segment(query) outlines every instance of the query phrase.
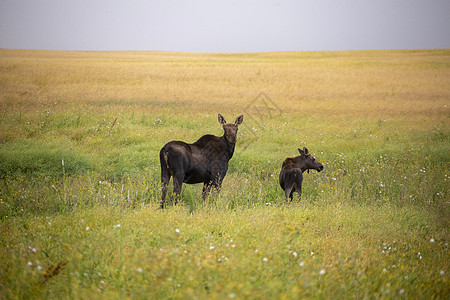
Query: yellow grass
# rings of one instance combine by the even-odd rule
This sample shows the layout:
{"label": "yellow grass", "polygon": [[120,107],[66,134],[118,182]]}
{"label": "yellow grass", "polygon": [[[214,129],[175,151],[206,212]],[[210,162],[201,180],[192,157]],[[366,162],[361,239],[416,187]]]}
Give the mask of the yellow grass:
{"label": "yellow grass", "polygon": [[182,106],[195,107],[196,112],[217,112],[218,108],[240,111],[263,90],[283,111],[324,115],[349,114],[377,117],[416,114],[445,120],[448,115],[447,105],[450,97],[450,50],[394,51],[310,52],[245,54],[203,54],[152,52],[60,52],[0,50],[1,86],[0,96],[2,109],[15,110],[23,102],[27,103],[21,110],[31,109],[30,103],[56,105],[71,103],[78,105],[101,101],[109,101],[115,105],[120,104],[124,106],[149,102],[162,102],[171,101]]}

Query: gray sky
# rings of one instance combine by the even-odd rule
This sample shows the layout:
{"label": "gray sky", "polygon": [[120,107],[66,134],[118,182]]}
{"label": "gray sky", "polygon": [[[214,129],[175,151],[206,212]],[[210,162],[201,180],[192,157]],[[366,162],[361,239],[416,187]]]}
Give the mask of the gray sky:
{"label": "gray sky", "polygon": [[450,0],[238,0],[234,1],[200,0],[57,0],[0,0],[0,48],[64,50],[155,50],[205,52],[236,52],[338,50],[398,49],[450,48]]}

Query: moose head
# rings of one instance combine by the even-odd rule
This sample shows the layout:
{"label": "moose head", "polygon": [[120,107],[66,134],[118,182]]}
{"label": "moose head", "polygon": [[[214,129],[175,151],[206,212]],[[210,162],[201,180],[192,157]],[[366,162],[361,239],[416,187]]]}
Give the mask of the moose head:
{"label": "moose head", "polygon": [[236,119],[234,124],[227,124],[225,118],[220,114],[218,114],[218,119],[219,123],[223,126],[224,132],[224,136],[229,143],[235,144],[237,140],[237,135],[238,127],[243,121],[243,115],[241,115]]}
{"label": "moose head", "polygon": [[306,170],[313,169],[318,171],[319,172],[323,170],[323,165],[315,159],[313,155],[309,153],[308,149],[304,146],[303,150],[299,148],[298,149],[302,159],[302,163],[301,166],[302,172]]}

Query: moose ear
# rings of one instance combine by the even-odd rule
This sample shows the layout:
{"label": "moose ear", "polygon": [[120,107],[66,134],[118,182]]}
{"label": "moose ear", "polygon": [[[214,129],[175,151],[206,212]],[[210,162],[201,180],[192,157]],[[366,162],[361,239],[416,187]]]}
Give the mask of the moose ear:
{"label": "moose ear", "polygon": [[218,114],[218,120],[221,125],[225,125],[226,123],[226,121],[224,117],[220,114]]}
{"label": "moose ear", "polygon": [[243,115],[241,115],[238,117],[237,118],[235,122],[235,125],[240,125],[243,121]]}
{"label": "moose ear", "polygon": [[299,148],[298,149],[299,152],[302,156],[305,155],[307,154],[302,150]]}
{"label": "moose ear", "polygon": [[303,150],[306,155],[309,153],[308,149],[305,147],[304,146]]}

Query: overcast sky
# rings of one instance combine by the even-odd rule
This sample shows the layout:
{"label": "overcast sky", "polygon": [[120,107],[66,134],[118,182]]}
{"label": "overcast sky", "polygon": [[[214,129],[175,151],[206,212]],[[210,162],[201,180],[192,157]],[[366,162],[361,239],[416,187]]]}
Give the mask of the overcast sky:
{"label": "overcast sky", "polygon": [[0,48],[64,50],[157,50],[203,52],[239,52],[337,50],[399,49],[450,48],[450,0],[238,0],[234,1],[202,0],[45,0],[0,0]]}

